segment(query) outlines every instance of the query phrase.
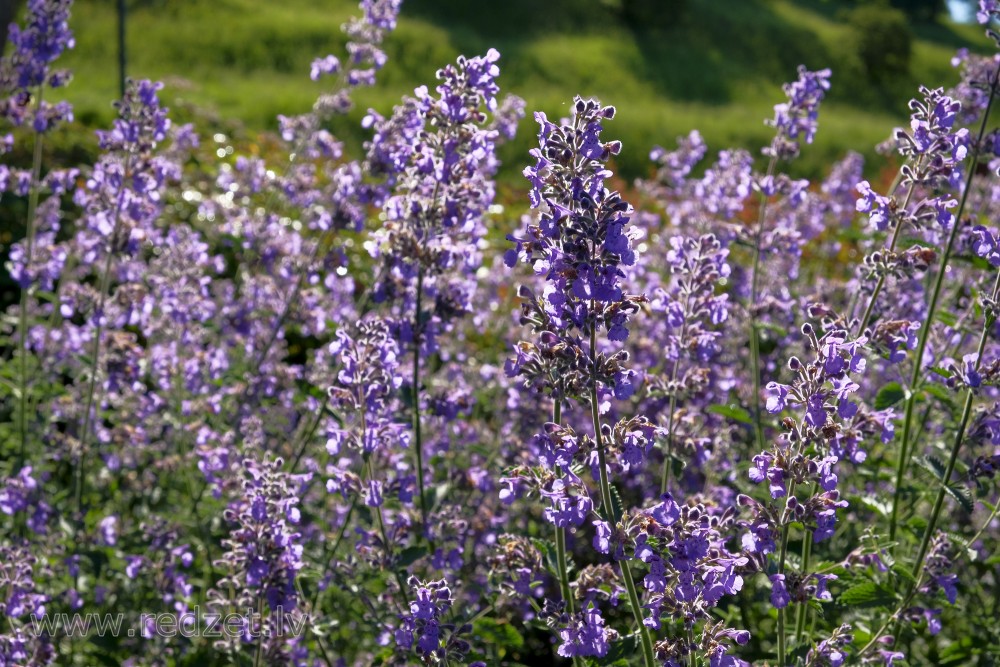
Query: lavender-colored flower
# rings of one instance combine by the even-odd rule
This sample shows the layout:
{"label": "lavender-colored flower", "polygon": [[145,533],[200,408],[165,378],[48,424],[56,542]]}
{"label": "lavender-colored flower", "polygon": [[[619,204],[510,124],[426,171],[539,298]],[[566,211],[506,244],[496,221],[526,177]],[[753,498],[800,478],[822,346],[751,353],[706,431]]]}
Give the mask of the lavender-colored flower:
{"label": "lavender-colored flower", "polygon": [[605,622],[599,610],[595,606],[590,605],[576,616],[569,619],[569,626],[559,629],[559,637],[562,643],[557,648],[558,655],[565,657],[585,657],[589,656],[602,657],[606,655],[609,649],[609,642],[617,638],[617,634],[614,630],[605,627]]}
{"label": "lavender-colored flower", "polygon": [[340,71],[340,61],[336,56],[332,55],[325,56],[327,57],[314,59],[311,65],[310,78],[314,81],[318,81],[322,76],[335,74]]}
{"label": "lavender-colored flower", "polygon": [[6,479],[0,489],[0,511],[7,515],[14,516],[24,513],[26,525],[35,533],[42,534],[47,533],[49,520],[53,513],[52,507],[46,502],[42,486],[36,478],[32,466],[24,466],[16,476]]}
{"label": "lavender-colored flower", "polygon": [[[494,198],[493,175],[498,165],[494,150],[500,139],[498,131],[486,127],[487,112],[496,108],[499,53],[492,49],[483,57],[463,58],[439,71],[435,96],[423,86],[415,91],[415,99],[405,100],[389,121],[372,116],[377,138],[369,145],[369,161],[386,172],[391,193],[384,201],[385,221],[365,246],[384,266],[374,290],[375,301],[393,303],[403,340],[418,341],[425,352],[435,350],[437,333],[450,327],[454,321],[472,309],[473,277],[482,260],[478,242],[485,234],[484,219]],[[422,312],[413,315],[418,306]]]}
{"label": "lavender-colored flower", "polygon": [[785,584],[786,576],[783,574],[774,574],[769,577],[772,585],[772,590],[770,598],[771,604],[776,608],[780,609],[785,607],[792,601]]}
{"label": "lavender-colored flower", "polygon": [[979,7],[976,13],[977,21],[981,24],[986,24],[1000,15],[1000,0],[979,0]]}
{"label": "lavender-colored flower", "polygon": [[852,627],[845,624],[834,630],[830,637],[822,640],[809,650],[805,659],[805,664],[809,667],[842,667],[845,663],[847,656],[845,648],[853,640]]}
{"label": "lavender-colored flower", "polygon": [[775,128],[776,135],[770,146],[764,149],[765,155],[786,159],[798,156],[800,140],[807,144],[812,143],[818,126],[817,122],[819,106],[830,87],[830,70],[826,69],[813,72],[800,65],[798,80],[784,85],[784,91],[788,98],[788,102],[774,106],[775,116],[767,124]]}
{"label": "lavender-colored flower", "polygon": [[[610,174],[604,163],[620,150],[620,142],[601,142],[602,122],[615,116],[613,107],[602,107],[597,101],[575,98],[572,117],[560,125],[553,124],[543,113],[538,113],[540,148],[531,150],[537,164],[524,170],[533,187],[530,195],[532,206],[541,209],[537,221],[531,221],[522,236],[510,236],[516,247],[504,255],[508,267],[522,260],[548,282],[543,294],[539,296],[524,288],[519,292],[524,300],[522,321],[562,350],[562,383],[584,390],[596,381],[613,388],[618,398],[626,398],[632,393],[631,373],[621,367],[621,355],[597,354],[597,364],[588,364],[581,337],[604,328],[610,341],[618,344],[628,336],[627,320],[643,299],[625,294],[621,281],[624,267],[635,263],[631,231],[627,228],[631,207],[603,184]],[[541,365],[518,363],[510,371],[524,375],[528,384]],[[580,378],[581,367],[595,366]],[[551,385],[558,395],[567,395]]]}
{"label": "lavender-colored flower", "polygon": [[972,229],[975,236],[973,248],[977,256],[987,259],[992,266],[996,267],[1000,267],[1000,242],[998,242],[998,237],[984,226],[978,225]]}
{"label": "lavender-colored flower", "polygon": [[0,117],[5,117],[15,125],[31,124],[36,132],[47,132],[59,122],[72,120],[72,110],[67,102],[53,103],[41,99],[37,104],[31,103],[31,97],[38,94],[41,87],[59,88],[67,84],[71,76],[66,71],[50,69],[52,64],[65,50],[73,48],[75,42],[68,23],[72,0],[29,0],[27,8],[26,26],[22,28],[15,24],[10,25],[9,39],[13,50],[0,64],[0,89],[10,96],[0,101]]}
{"label": "lavender-colored flower", "polygon": [[680,188],[685,182],[696,164],[702,160],[707,152],[707,147],[700,133],[696,130],[692,130],[687,136],[678,138],[678,148],[674,151],[668,151],[661,147],[657,146],[652,149],[649,156],[650,160],[657,165],[657,173],[654,181],[641,182],[648,194],[664,200]]}
{"label": "lavender-colored flower", "polygon": [[639,531],[634,540],[634,557],[650,566],[642,584],[649,594],[646,606],[650,613],[643,621],[648,628],[659,629],[665,616],[682,617],[689,625],[710,617],[710,608],[717,606],[724,595],[736,595],[743,587],[742,573],[750,561],[744,556],[730,553],[725,547],[726,532],[735,526],[735,514],[732,510],[716,513],[701,504],[679,506],[668,492],[660,496],[661,502],[639,514]]}
{"label": "lavender-colored flower", "polygon": [[855,187],[861,196],[857,201],[856,208],[858,212],[868,213],[871,226],[880,231],[884,231],[889,225],[893,215],[892,210],[892,201],[887,197],[880,195],[871,189],[869,182],[863,180]]}
{"label": "lavender-colored flower", "polygon": [[969,132],[964,128],[954,129],[962,106],[960,102],[945,95],[942,89],[921,88],[922,99],[912,99],[909,106],[913,112],[911,116],[910,131],[900,129],[896,131],[895,138],[899,146],[899,152],[911,161],[901,169],[904,184],[910,183],[930,185],[953,182],[959,164],[968,154]]}
{"label": "lavender-colored flower", "polygon": [[[541,112],[535,114],[540,126],[540,148],[531,150],[538,163],[524,171],[532,185],[531,198],[533,207],[544,207],[537,224],[531,225],[525,238],[512,237],[517,246],[504,257],[509,267],[519,259],[533,265],[534,270],[551,282],[554,290],[545,295],[546,312],[559,333],[575,329],[587,332],[599,322],[609,323],[621,306],[609,312],[608,307],[623,300],[619,265],[632,265],[635,257],[625,228],[631,208],[616,194],[603,188],[604,179],[611,175],[602,163],[621,149],[618,142],[604,143],[600,142],[601,122],[614,116],[613,107],[602,107],[594,101],[577,98],[574,104],[574,116],[561,126],[555,125]],[[594,220],[590,225],[585,224],[588,215]]]}
{"label": "lavender-colored flower", "polygon": [[407,650],[414,649],[421,658],[434,659],[439,657],[443,658],[447,654],[446,648],[442,646],[442,616],[449,611],[453,603],[452,594],[445,580],[423,582],[411,576],[407,582],[414,593],[408,612],[401,615],[401,622],[395,633],[395,640],[398,647]]}
{"label": "lavender-colored flower", "polygon": [[297,526],[299,521],[298,498],[292,485],[303,480],[302,476],[292,477],[281,471],[282,460],[278,459],[259,462],[249,459],[244,462],[242,485],[243,500],[226,510],[226,518],[232,525],[231,537],[224,542],[227,550],[219,564],[229,570],[229,575],[218,584],[222,588],[231,585],[238,591],[241,600],[248,600],[252,603],[259,599],[265,600],[269,609],[295,610],[297,603],[297,595],[294,584],[295,578],[302,565],[302,547]]}

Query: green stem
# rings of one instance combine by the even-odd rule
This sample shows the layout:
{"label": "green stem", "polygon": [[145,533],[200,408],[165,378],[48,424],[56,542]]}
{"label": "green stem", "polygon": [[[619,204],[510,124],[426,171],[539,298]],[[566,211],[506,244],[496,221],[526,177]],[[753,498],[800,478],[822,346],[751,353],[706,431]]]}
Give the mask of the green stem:
{"label": "green stem", "polygon": [[[23,465],[26,454],[28,437],[27,416],[28,392],[27,351],[27,315],[29,287],[21,288],[19,308],[19,344],[20,350],[19,373],[19,416],[20,444],[17,468]],[[32,168],[27,213],[25,223],[25,271],[30,270],[33,254],[33,246],[35,230],[34,225],[40,192],[40,177],[42,157],[43,134],[35,130],[34,137]],[[39,86],[36,95],[35,112],[38,113],[41,105],[43,88]]]}
{"label": "green stem", "polygon": [[253,665],[255,667],[259,667],[263,652],[264,634],[263,603],[263,597],[258,597],[257,614],[259,625],[258,629],[257,643]]}
{"label": "green stem", "polygon": [[[936,525],[941,513],[947,491],[963,442],[966,429],[970,420],[975,393],[972,387],[967,389],[962,414],[952,447],[950,455],[921,544],[912,573],[916,579],[923,566]],[[977,351],[977,358],[974,366],[977,371],[980,367],[983,353],[993,322],[993,317],[988,315],[984,324]],[[1000,290],[1000,273],[998,271],[991,298],[995,301]]]}
{"label": "green stem", "polygon": [[[806,618],[809,607],[808,603],[802,603],[797,606],[796,613],[795,640],[795,645],[797,648],[801,646],[802,638],[802,634],[804,630]],[[812,548],[812,531],[806,531],[803,542],[801,558],[802,562],[801,571],[803,576],[808,576]]]}
{"label": "green stem", "polygon": [[971,160],[957,213],[949,235],[945,249],[942,253],[927,312],[926,321],[922,329],[913,360],[913,369],[905,409],[902,439],[903,448],[898,461],[889,530],[890,544],[890,553],[894,552],[898,520],[898,513],[902,495],[903,482],[913,450],[908,446],[912,425],[912,418],[923,367],[923,357],[929,337],[948,265],[976,170],[981,146],[994,100],[1000,75],[999,66],[992,78],[988,103],[981,123],[976,141],[972,148]]}
{"label": "green stem", "polygon": [[[252,362],[246,377],[253,379],[265,362],[268,354],[277,340],[281,330],[291,312],[293,304],[298,302],[298,297],[304,285],[309,272],[309,267],[313,265],[321,249],[327,247],[332,239],[335,228],[331,226],[323,234],[314,246],[305,265],[299,273],[295,283],[287,294],[281,311],[271,325],[267,340]],[[250,380],[243,393],[244,401],[242,407],[243,411],[251,411],[256,408],[259,400],[259,393],[257,387]],[[237,428],[237,435],[242,439],[242,420],[238,419]]]}
{"label": "green stem", "polygon": [[[753,248],[753,254],[750,299],[748,305],[750,328],[752,391],[755,442],[759,451],[764,450],[760,400],[760,355],[758,335],[758,324],[755,311],[758,297],[761,254],[760,248],[768,201],[767,196],[761,191],[760,196],[761,200]],[[770,158],[766,174],[768,178],[773,176],[777,163],[777,154]]]}
{"label": "green stem", "polygon": [[[881,273],[877,281],[857,330],[858,335],[863,333],[871,318],[876,301],[885,283],[886,273]],[[890,252],[894,251],[899,239],[903,225],[900,221],[897,221],[888,249]],[[907,194],[901,207],[904,212],[908,206],[914,190],[914,184],[910,183]]]}
{"label": "green stem", "polygon": [[[919,587],[924,575],[923,569],[932,538],[943,507],[948,485],[955,468],[970,418],[975,395],[972,388],[968,388],[959,424],[945,471],[940,481],[940,485],[911,573],[912,580],[902,601],[895,611],[872,638],[870,642],[858,653],[862,655],[874,645],[880,635],[898,618],[901,611],[907,608]],[[992,315],[988,314],[981,333],[977,351],[977,357],[974,367],[978,372],[987,340],[994,321]],[[1000,271],[998,270],[991,297],[994,302],[1000,294]],[[981,534],[982,530],[976,533],[975,540]]]}
{"label": "green stem", "polygon": [[778,646],[777,650],[778,656],[778,663],[779,667],[784,667],[785,664],[786,648],[785,628],[786,622],[785,616],[786,608],[779,608],[777,611],[777,638]]}
{"label": "green stem", "polygon": [[676,396],[672,394],[670,398],[669,409],[667,437],[665,446],[663,467],[661,478],[661,495],[667,492],[670,481],[672,470],[673,444],[673,435],[675,418],[676,402]]}
{"label": "green stem", "polygon": [[289,468],[289,473],[293,475],[297,467],[317,430],[319,425],[322,421],[325,411],[329,404],[329,396],[327,393],[315,419],[305,433],[300,444],[294,451],[296,452]]}
{"label": "green stem", "polygon": [[[377,528],[382,539],[387,563],[392,567],[392,562],[390,544],[387,535],[381,504],[374,505]],[[400,592],[408,608],[409,605],[409,599],[405,582],[397,569],[392,568],[395,579],[400,588]],[[372,463],[369,455],[365,455],[363,469],[365,476],[369,482],[374,481],[374,473]]]}
{"label": "green stem", "polygon": [[423,282],[423,271],[422,267],[418,270],[415,301],[415,307],[413,333],[413,373],[412,392],[414,445],[416,460],[416,469],[421,512],[421,533],[426,537],[428,511],[425,493],[422,445],[420,402],[420,336]]}
{"label": "green stem", "polygon": [[114,257],[114,247],[120,227],[122,209],[124,205],[125,184],[128,180],[133,156],[130,152],[126,158],[122,173],[122,178],[117,191],[113,225],[107,248],[99,286],[98,299],[94,312],[96,319],[90,371],[82,430],[80,434],[80,441],[78,457],[76,464],[76,474],[75,491],[77,511],[82,521],[86,453],[91,427],[91,415],[94,407],[101,343],[104,325],[104,309],[110,287],[112,262]]}
{"label": "green stem", "polygon": [[[786,633],[785,631],[787,606],[777,610],[778,614],[777,622],[778,662],[779,667],[784,667],[785,663],[786,647]],[[778,573],[784,575],[788,548],[791,517],[783,517],[783,523],[778,565]],[[794,481],[789,484],[787,497],[791,498],[794,494],[796,485]]]}
{"label": "green stem", "polygon": [[[575,604],[569,582],[568,570],[566,529],[562,527],[556,527],[556,550],[558,571],[561,593],[566,604],[566,610],[572,616],[575,612]],[[561,423],[561,403],[560,399],[555,399],[553,404],[552,417],[553,422],[557,425]]]}
{"label": "green stem", "polygon": [[345,535],[357,503],[357,498],[354,498],[350,506],[347,514],[341,527],[333,547],[329,555],[330,559],[334,558]]}
{"label": "green stem", "polygon": [[969,546],[972,547],[975,543],[982,535],[982,534],[990,525],[997,516],[1000,511],[1000,499],[999,497],[990,515],[980,528],[968,542]]}
{"label": "green stem", "polygon": [[[567,547],[567,530],[563,527],[556,527],[556,551],[560,590],[566,605],[566,610],[571,616],[575,614],[575,602],[569,582]],[[560,399],[554,399],[552,417],[553,424],[561,424],[561,403]],[[580,656],[573,656],[573,667],[585,667],[585,662]]]}
{"label": "green stem", "polygon": [[[673,388],[675,387],[680,364],[679,357],[674,363],[668,388],[671,392],[669,406],[668,427],[661,481],[661,495],[667,492],[670,480],[672,469],[673,443],[676,405],[676,394]],[[688,308],[691,302],[688,297],[685,301],[685,316],[682,325],[679,340],[683,341],[686,335]]]}
{"label": "green stem", "polygon": [[[591,390],[591,413],[595,435],[604,519],[613,527],[617,522],[614,513],[604,445],[599,412],[599,402],[597,372],[596,323],[591,325],[590,342],[591,371],[594,375]],[[655,663],[652,643],[648,629],[643,622],[643,614],[638,593],[628,561],[623,559],[620,563],[623,578],[640,637],[645,667],[654,667]]]}

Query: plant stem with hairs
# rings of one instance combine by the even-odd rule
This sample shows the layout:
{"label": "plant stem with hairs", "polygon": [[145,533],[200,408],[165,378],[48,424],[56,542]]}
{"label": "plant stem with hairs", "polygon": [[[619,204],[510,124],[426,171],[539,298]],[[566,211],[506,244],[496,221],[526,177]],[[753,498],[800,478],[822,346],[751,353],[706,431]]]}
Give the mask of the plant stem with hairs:
{"label": "plant stem with hairs", "polygon": [[[912,457],[912,449],[908,446],[913,425],[913,414],[923,368],[923,359],[932,326],[948,265],[976,170],[981,146],[997,90],[1000,67],[994,72],[990,86],[989,98],[972,152],[970,163],[959,205],[948,239],[945,249],[942,254],[927,311],[925,324],[922,328],[913,360],[913,370],[911,375],[903,422],[902,447],[897,465],[895,485],[889,528],[889,536],[891,544],[895,542],[903,484],[909,461]],[[894,551],[894,544],[889,548]]]}
{"label": "plant stem with hairs", "polygon": [[[813,531],[806,530],[803,540],[801,556],[801,572],[804,577],[808,574],[812,553]],[[809,608],[807,603],[801,603],[796,607],[795,643],[796,649],[802,645],[802,637]],[[809,495],[815,495],[816,488],[814,484],[813,490]]]}
{"label": "plant stem with hairs", "polygon": [[[857,335],[861,335],[870,321],[878,297],[885,284],[886,275],[884,272],[880,274],[869,300],[857,330]],[[895,250],[900,237],[903,224],[899,220],[894,230],[888,248],[890,252]],[[908,206],[914,191],[915,185],[911,182],[908,188],[907,193],[900,208],[905,211]]]}
{"label": "plant stem with hairs", "polygon": [[413,420],[414,443],[416,462],[416,470],[421,513],[421,532],[426,538],[428,512],[424,481],[420,403],[420,332],[422,324],[423,268],[418,269],[416,290],[413,334],[413,362],[412,385]]}
{"label": "plant stem with hairs", "polygon": [[[760,204],[753,246],[751,282],[751,291],[747,309],[750,325],[750,355],[752,382],[752,394],[754,429],[754,433],[756,445],[759,450],[764,450],[760,400],[760,356],[756,310],[758,296],[761,255],[760,248],[766,216],[768,197],[761,190],[760,197]],[[767,168],[766,179],[772,177],[776,168],[778,158],[776,154],[771,157]]]}
{"label": "plant stem with hairs", "polygon": [[[778,652],[778,663],[779,667],[784,667],[786,654],[786,634],[785,630],[787,605],[777,610],[777,630]],[[786,562],[790,529],[790,522],[784,522],[782,529],[778,565],[778,573],[784,575]],[[787,496],[791,498],[794,494],[796,486],[794,480],[789,485]]]}
{"label": "plant stem with hairs", "polygon": [[[593,376],[590,400],[596,447],[598,456],[599,480],[600,484],[604,519],[612,526],[617,523],[612,500],[611,487],[608,476],[606,455],[599,412],[599,401],[597,376],[596,323],[591,325],[590,340],[590,359]],[[619,563],[632,610],[638,629],[645,667],[653,667],[655,663],[652,643],[648,629],[643,623],[642,608],[635,582],[632,575],[628,560],[624,559]]]}
{"label": "plant stem with hairs", "polygon": [[[568,613],[572,615],[574,612],[574,603],[569,584],[566,539],[566,529],[563,527],[556,527],[556,542],[557,564],[561,591]],[[553,422],[557,425],[561,423],[561,401],[555,398],[554,402],[552,416]]]}
{"label": "plant stem with hairs", "polygon": [[[911,569],[911,576],[907,591],[898,607],[872,639],[858,654],[862,655],[873,646],[879,636],[888,628],[891,623],[899,621],[899,614],[908,607],[923,580],[925,562],[944,503],[950,481],[955,468],[971,415],[975,394],[974,389],[970,387],[966,391],[962,412],[951,450],[931,512],[930,517],[925,528],[917,556]],[[977,358],[973,368],[978,371],[987,339],[995,321],[995,314],[988,313],[980,337],[977,350]],[[998,271],[991,296],[994,303],[1000,293],[1000,271]],[[981,529],[972,540],[974,541],[983,533]],[[985,528],[996,512],[996,507],[990,520],[982,527]]]}
{"label": "plant stem with hairs", "polygon": [[[19,307],[19,393],[19,419],[20,441],[17,468],[22,465],[26,454],[28,435],[28,411],[27,332],[27,312],[29,287],[21,288]],[[40,192],[40,178],[42,159],[43,134],[36,130],[34,134],[34,140],[31,177],[29,188],[28,206],[25,223],[25,269],[30,270],[32,260],[35,229],[34,225]],[[35,113],[37,114],[41,106],[43,86],[39,86],[35,96]]]}
{"label": "plant stem with hairs", "polygon": [[[556,550],[558,574],[561,593],[565,602],[567,613],[571,616],[575,614],[575,603],[569,581],[567,549],[567,532],[565,527],[556,527]],[[561,424],[561,400],[554,399],[552,415],[552,419],[555,424]],[[573,656],[573,663],[575,667],[584,667],[584,661],[578,656]]]}
{"label": "plant stem with hairs", "polygon": [[111,280],[111,267],[114,256],[114,246],[121,224],[121,215],[124,204],[125,192],[125,184],[128,180],[133,155],[128,154],[122,172],[122,178],[117,190],[113,225],[109,240],[99,286],[98,299],[94,312],[96,320],[87,393],[76,468],[75,494],[77,510],[82,520],[86,453],[91,427],[91,415],[94,408],[99,361],[104,323],[104,311]]}
{"label": "plant stem with hairs", "polygon": [[[665,447],[663,468],[661,478],[661,494],[667,493],[672,469],[673,444],[676,404],[676,393],[674,389],[677,379],[680,362],[679,357],[675,362],[672,370],[670,382],[671,394],[669,405],[667,438]],[[680,340],[684,341],[687,331],[687,319],[685,315],[680,334]],[[690,296],[686,300],[690,302]]]}

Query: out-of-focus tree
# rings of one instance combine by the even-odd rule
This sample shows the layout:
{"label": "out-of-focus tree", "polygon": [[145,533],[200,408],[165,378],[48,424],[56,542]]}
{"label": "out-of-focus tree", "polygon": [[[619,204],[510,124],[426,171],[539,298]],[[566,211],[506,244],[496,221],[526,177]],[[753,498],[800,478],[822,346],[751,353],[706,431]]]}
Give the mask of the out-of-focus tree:
{"label": "out-of-focus tree", "polygon": [[653,27],[660,27],[665,28],[680,22],[686,13],[688,6],[688,0],[603,0],[604,3],[616,9],[627,23],[634,26]]}
{"label": "out-of-focus tree", "polygon": [[[947,8],[947,0],[840,0],[844,4],[852,5],[858,9],[870,7],[891,7],[902,11],[908,19],[920,21],[934,21],[944,13]],[[978,0],[962,0],[976,5]]]}
{"label": "out-of-focus tree", "polygon": [[883,4],[867,4],[853,8],[847,15],[847,19],[853,28],[856,42],[855,48],[869,80],[875,83],[879,83],[908,72],[912,48],[912,33],[907,17],[902,11]]}

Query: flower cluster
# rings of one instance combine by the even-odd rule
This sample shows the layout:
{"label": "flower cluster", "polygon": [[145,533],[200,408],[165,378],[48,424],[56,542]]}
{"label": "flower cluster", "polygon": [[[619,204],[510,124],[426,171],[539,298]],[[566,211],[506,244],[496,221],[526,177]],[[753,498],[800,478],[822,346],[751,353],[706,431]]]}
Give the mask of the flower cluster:
{"label": "flower cluster", "polygon": [[12,51],[0,64],[0,91],[7,95],[0,103],[0,116],[16,126],[28,124],[38,133],[47,132],[59,123],[73,120],[72,107],[66,102],[52,103],[42,99],[41,92],[43,88],[57,89],[69,84],[70,72],[63,70],[55,70],[51,67],[64,51],[75,47],[75,41],[69,26],[70,11],[72,0],[30,0],[27,4],[27,20],[24,28],[12,23],[9,34]]}
{"label": "flower cluster", "polygon": [[[692,629],[697,622],[711,618],[711,609],[717,606],[724,595],[736,595],[744,585],[743,573],[748,571],[749,559],[739,553],[732,554],[725,548],[726,534],[734,524],[735,512],[731,509],[721,512],[701,504],[677,504],[670,493],[664,493],[657,504],[636,514],[635,521],[637,533],[634,539],[635,557],[648,565],[649,571],[642,582],[649,595],[646,607],[650,612],[643,622],[650,627],[659,630],[664,621],[673,622],[680,621],[686,629]],[[696,649],[690,645],[686,651],[673,657],[680,657]]]}
{"label": "flower cluster", "polygon": [[442,617],[451,610],[454,601],[450,590],[444,580],[423,582],[411,576],[407,583],[413,592],[414,598],[409,604],[408,612],[401,614],[399,627],[395,630],[395,641],[400,648],[407,650],[414,650],[424,664],[435,664],[439,662],[447,662],[449,658],[461,661],[469,649],[468,643],[457,636],[468,628],[456,629],[453,625],[442,622]]}
{"label": "flower cluster", "polygon": [[[222,542],[226,552],[216,564],[227,573],[209,593],[210,606],[220,614],[233,610],[257,610],[261,617],[248,619],[241,633],[246,640],[256,637],[262,645],[261,653],[270,664],[285,664],[287,647],[283,644],[281,632],[264,631],[264,623],[274,624],[296,611],[300,603],[295,581],[304,564],[302,536],[298,529],[301,517],[298,489],[310,476],[292,476],[282,471],[283,461],[279,459],[246,459],[243,463],[240,497],[225,510],[224,518],[231,527],[230,537]],[[225,644],[236,638],[228,637],[219,641],[222,648],[233,648]],[[262,613],[265,608],[272,613],[265,618]]]}
{"label": "flower cluster", "polygon": [[[712,151],[697,130],[681,136],[676,150],[655,149],[636,211],[612,185],[621,144],[604,137],[615,108],[578,96],[559,121],[540,111],[521,210],[497,191],[500,145],[514,136],[525,102],[499,93],[499,53],[459,58],[394,108],[363,113],[364,146],[333,137],[356,93],[387,65],[385,38],[397,25],[400,0],[360,0],[359,17],[345,24],[346,53],[314,59],[309,78],[332,85],[305,114],[278,118],[276,137],[247,141],[172,123],[154,81],[131,81],[110,128],[98,133],[92,164],[68,166],[63,151],[34,151],[68,110],[50,90],[68,82],[55,61],[71,44],[67,0],[31,0],[0,70],[0,115],[12,134],[0,137],[5,215],[25,232],[8,243],[9,286],[21,290],[5,312],[0,380],[0,617],[0,664],[154,664],[357,665],[629,662],[649,667],[870,664],[972,662],[997,612],[983,584],[994,580],[1000,447],[1000,237],[987,221],[1000,215],[1000,135],[988,131],[1000,60],[959,54],[962,82],[951,91],[923,87],[907,127],[889,142],[904,162],[892,191],[852,152],[814,183],[777,168],[812,143],[831,74],[802,68],[769,122],[775,134],[761,155],[738,147]],[[146,616],[137,637],[88,638],[32,632],[30,616],[116,612],[124,599],[189,620],[205,605],[212,620],[230,617],[225,636],[178,641]],[[980,11],[990,21],[1000,10],[985,1]]]}
{"label": "flower cluster", "polygon": [[831,71],[827,69],[813,72],[800,65],[798,72],[799,76],[797,81],[786,84],[783,89],[789,101],[774,106],[774,118],[768,121],[768,125],[775,128],[776,134],[770,146],[764,149],[764,154],[782,159],[796,158],[800,150],[799,141],[809,144],[813,142],[817,129],[818,109],[830,86]]}
{"label": "flower cluster", "polygon": [[[482,262],[479,241],[485,234],[484,218],[495,196],[491,179],[498,165],[495,152],[501,134],[487,126],[488,113],[497,111],[498,52],[491,49],[484,57],[462,58],[437,72],[436,97],[425,87],[417,88],[414,99],[404,101],[388,121],[373,113],[367,121],[375,126],[375,139],[369,146],[369,159],[387,174],[389,191],[383,206],[385,222],[365,247],[383,265],[374,290],[375,301],[393,303],[402,321],[404,314],[412,316],[398,325],[411,331],[403,338],[421,343],[426,351],[433,351],[438,331],[445,330],[452,321],[470,311],[475,272]],[[424,300],[432,306],[425,313]]]}
{"label": "flower cluster", "polygon": [[[538,276],[544,276],[546,288],[538,297],[523,287],[523,321],[531,325],[543,339],[552,337],[555,344],[581,349],[581,337],[596,333],[598,327],[606,331],[607,340],[618,343],[628,338],[628,320],[644,299],[625,294],[621,282],[623,269],[635,263],[631,232],[627,229],[631,207],[619,194],[604,187],[604,182],[611,174],[604,162],[620,151],[620,142],[601,143],[602,121],[615,117],[613,107],[602,107],[597,101],[575,98],[572,117],[558,126],[541,113],[535,115],[540,126],[539,147],[531,152],[537,163],[524,171],[531,184],[531,206],[541,209],[536,221],[531,221],[522,235],[509,237],[516,247],[505,254],[505,262],[512,267],[519,261],[529,264]],[[632,393],[631,372],[622,367],[620,355],[603,355],[592,348],[591,379],[613,387],[617,398],[626,398]],[[516,362],[507,368],[513,376],[533,367],[524,365],[538,356],[533,349],[530,355],[519,355]],[[570,353],[562,373],[572,373]]]}

